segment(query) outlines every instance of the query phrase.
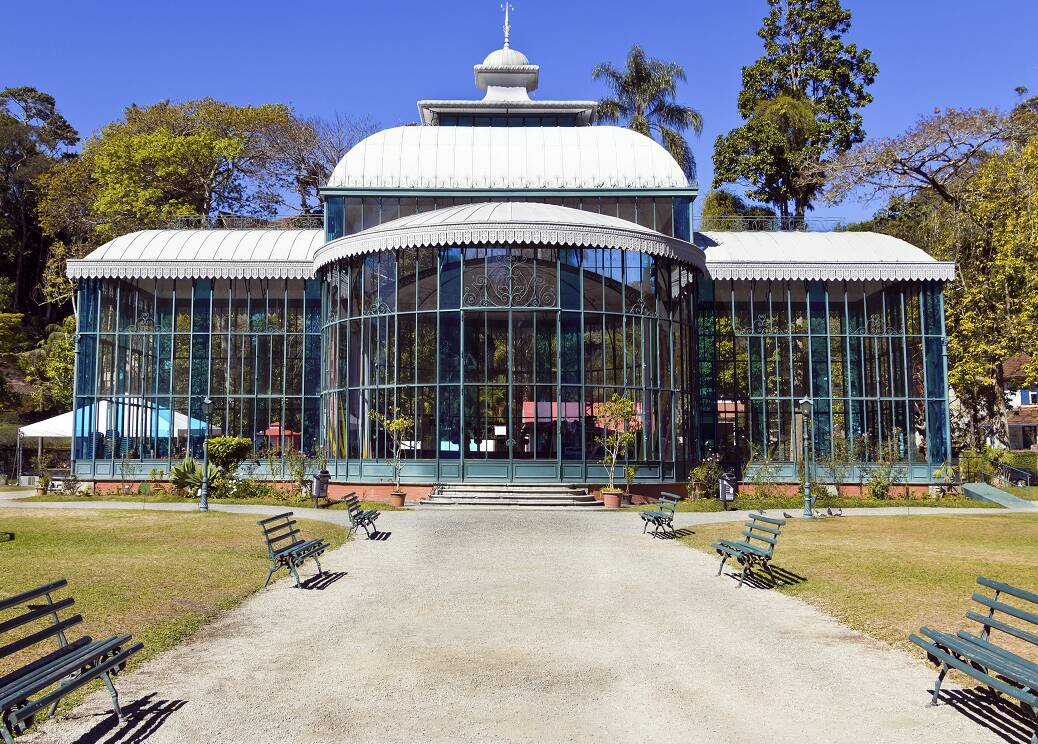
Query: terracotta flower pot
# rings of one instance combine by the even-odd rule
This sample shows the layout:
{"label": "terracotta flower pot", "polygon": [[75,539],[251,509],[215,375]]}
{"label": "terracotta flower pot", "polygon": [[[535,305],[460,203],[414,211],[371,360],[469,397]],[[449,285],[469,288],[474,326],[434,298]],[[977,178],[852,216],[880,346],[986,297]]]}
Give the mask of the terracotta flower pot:
{"label": "terracotta flower pot", "polygon": [[618,490],[611,491],[607,489],[603,489],[601,492],[603,502],[605,508],[614,509],[620,508],[621,504],[622,492]]}
{"label": "terracotta flower pot", "polygon": [[402,491],[392,491],[388,497],[390,505],[396,507],[403,507],[405,501],[406,493]]}

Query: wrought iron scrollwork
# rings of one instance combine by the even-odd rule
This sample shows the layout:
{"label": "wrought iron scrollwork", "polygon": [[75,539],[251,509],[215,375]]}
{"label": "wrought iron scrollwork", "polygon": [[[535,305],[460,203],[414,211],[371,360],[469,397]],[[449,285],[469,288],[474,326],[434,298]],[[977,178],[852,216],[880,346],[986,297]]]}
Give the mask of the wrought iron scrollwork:
{"label": "wrought iron scrollwork", "polygon": [[464,292],[463,301],[466,306],[485,307],[495,306],[518,307],[553,307],[558,303],[554,285],[547,284],[540,276],[536,275],[529,259],[520,255],[511,255],[502,260],[495,260],[487,268],[485,274],[478,277]]}
{"label": "wrought iron scrollwork", "polygon": [[647,305],[641,300],[633,304],[626,309],[626,314],[631,315],[637,315],[648,318],[653,318],[657,317],[657,313],[653,310],[651,306]]}
{"label": "wrought iron scrollwork", "polygon": [[379,300],[370,302],[364,309],[364,316],[389,314],[393,311],[384,300],[380,299]]}

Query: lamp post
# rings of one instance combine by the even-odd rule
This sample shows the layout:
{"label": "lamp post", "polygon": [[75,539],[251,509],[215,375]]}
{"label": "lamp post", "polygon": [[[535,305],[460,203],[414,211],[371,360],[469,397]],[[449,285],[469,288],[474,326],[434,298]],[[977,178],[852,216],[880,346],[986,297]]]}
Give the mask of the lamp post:
{"label": "lamp post", "polygon": [[807,519],[813,518],[812,506],[813,502],[810,491],[810,426],[811,414],[813,407],[813,402],[805,396],[799,403],[799,407],[802,417],[803,461],[804,470],[803,485],[804,498],[803,517]]}
{"label": "lamp post", "polygon": [[205,424],[205,430],[203,442],[203,448],[202,481],[199,496],[199,510],[203,512],[208,512],[208,441],[210,430],[210,417],[212,406],[212,400],[207,396],[202,402],[202,411]]}

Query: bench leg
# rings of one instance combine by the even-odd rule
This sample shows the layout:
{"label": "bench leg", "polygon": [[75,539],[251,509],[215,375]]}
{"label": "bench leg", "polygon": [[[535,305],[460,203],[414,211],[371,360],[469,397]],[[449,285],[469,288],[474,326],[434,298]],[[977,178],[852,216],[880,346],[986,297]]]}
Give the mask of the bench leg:
{"label": "bench leg", "polygon": [[649,522],[648,520],[643,520],[643,534],[645,534],[646,533]]}
{"label": "bench leg", "polygon": [[717,575],[718,577],[722,574],[725,564],[729,557],[729,554],[723,554],[719,569]]}
{"label": "bench leg", "polygon": [[738,586],[739,589],[743,585],[750,570],[750,561],[746,560],[747,561],[739,561],[743,564],[743,568]]}
{"label": "bench leg", "polygon": [[319,576],[323,574],[323,570],[317,556],[315,554],[312,558],[315,563],[317,566],[318,570],[318,574]]}
{"label": "bench leg", "polygon": [[942,664],[938,675],[935,681],[933,693],[929,706],[936,706],[938,702],[941,685],[945,677],[949,670],[949,666],[946,664]]}
{"label": "bench leg", "polygon": [[268,586],[271,578],[276,571],[280,568],[275,564],[269,569],[264,586],[265,589]]}
{"label": "bench leg", "polygon": [[0,733],[5,744],[14,744],[14,740],[13,735],[2,721],[0,721]]}
{"label": "bench leg", "polygon": [[125,718],[121,710],[118,698],[118,694],[115,687],[110,673],[106,672],[102,678],[110,694],[114,711],[120,723],[125,723]]}
{"label": "bench leg", "polygon": [[296,581],[295,587],[299,588],[301,583],[296,564],[295,560],[291,560],[289,563],[289,566],[294,577]]}
{"label": "bench leg", "polygon": [[775,587],[777,586],[777,581],[774,575],[770,566],[770,562],[766,560],[763,564],[765,569],[767,572],[772,582],[772,586]]}

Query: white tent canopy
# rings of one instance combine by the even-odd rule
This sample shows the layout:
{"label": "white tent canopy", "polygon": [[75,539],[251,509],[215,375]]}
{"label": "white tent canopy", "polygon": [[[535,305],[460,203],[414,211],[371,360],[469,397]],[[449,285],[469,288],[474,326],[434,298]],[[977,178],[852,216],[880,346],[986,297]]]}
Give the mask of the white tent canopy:
{"label": "white tent canopy", "polygon": [[70,411],[48,419],[19,427],[18,432],[19,437],[40,438],[69,438],[73,437],[74,412]]}

